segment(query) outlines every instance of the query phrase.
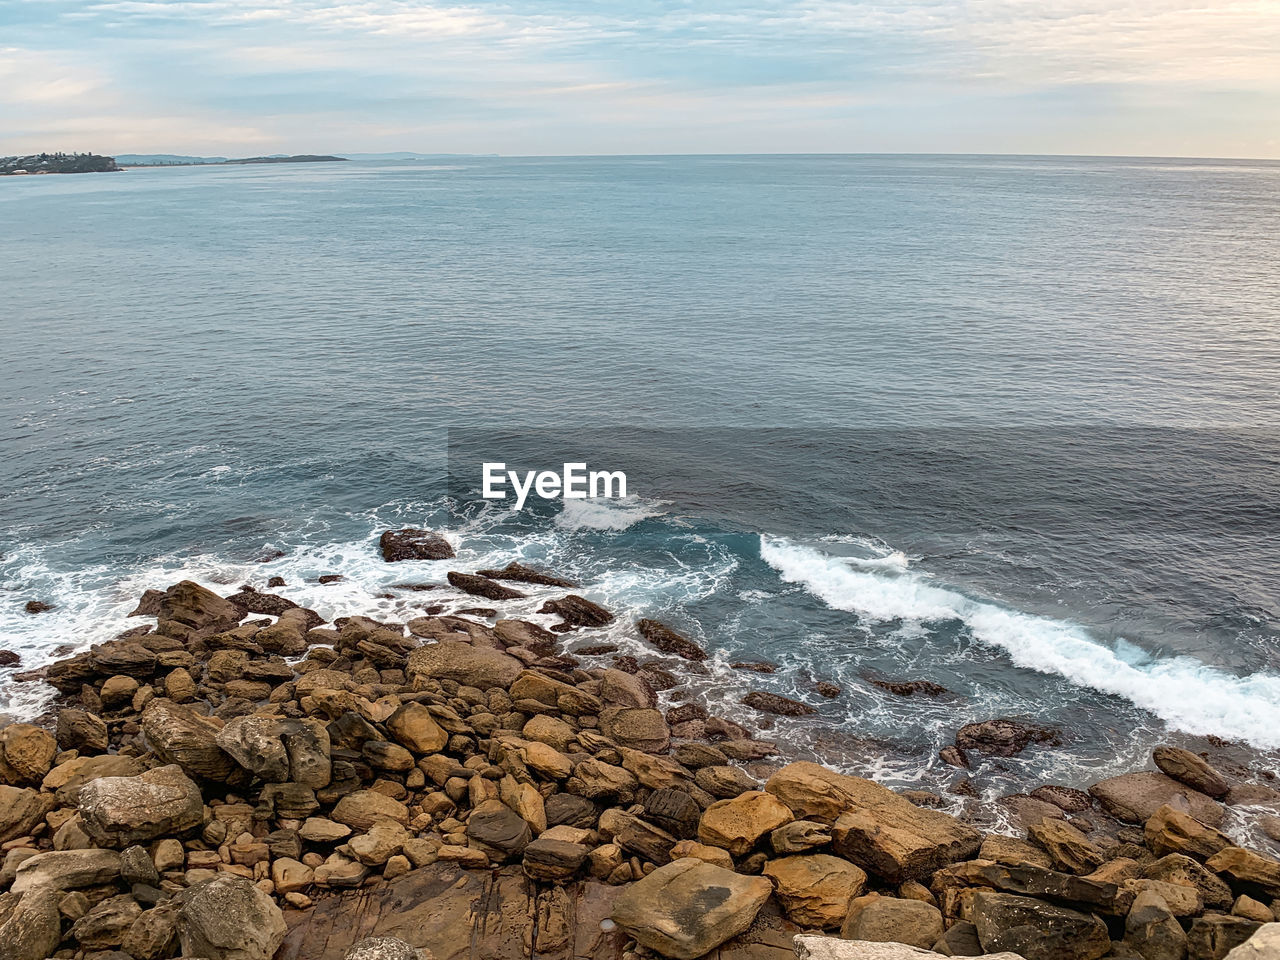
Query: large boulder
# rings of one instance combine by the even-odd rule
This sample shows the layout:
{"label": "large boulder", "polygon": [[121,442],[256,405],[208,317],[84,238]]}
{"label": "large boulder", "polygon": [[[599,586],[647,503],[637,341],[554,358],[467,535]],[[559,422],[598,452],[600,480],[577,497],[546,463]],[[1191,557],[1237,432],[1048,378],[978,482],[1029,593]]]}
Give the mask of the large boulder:
{"label": "large boulder", "polygon": [[744,876],[693,858],[684,858],[658,868],[649,875],[625,888],[613,903],[611,919],[643,946],[675,960],[695,960],[748,929],[772,892],[772,884],[766,878]]}
{"label": "large boulder", "polygon": [[402,705],[387,719],[385,726],[398,743],[418,754],[433,754],[443,749],[448,742],[449,734],[435,720],[428,709],[420,703],[410,702]]}
{"label": "large boulder", "polygon": [[[940,954],[906,944],[894,942],[876,942],[856,941],[811,935],[799,935],[794,938],[794,951],[798,960],[937,960]],[[984,960],[1024,960],[1014,953],[988,954]]]}
{"label": "large boulder", "polygon": [[35,790],[5,785],[0,785],[0,843],[28,835],[57,804],[53,795]]}
{"label": "large boulder", "polygon": [[897,942],[928,949],[942,937],[944,930],[943,916],[936,907],[923,901],[871,895],[857,898],[849,906],[849,912],[840,932],[843,939],[876,942]]}
{"label": "large boulder", "polygon": [[1160,807],[1144,824],[1144,834],[1146,845],[1158,856],[1174,853],[1207,859],[1232,844],[1231,840],[1219,831],[1206,826],[1189,815],[1167,804]]}
{"label": "large boulder", "polygon": [[229,874],[221,875],[183,891],[180,897],[178,932],[184,956],[215,958],[219,960],[270,960],[283,941],[287,930],[282,912],[273,900],[247,879]]}
{"label": "large boulder", "polygon": [[1240,847],[1230,846],[1213,855],[1205,864],[1208,869],[1226,877],[1237,884],[1258,888],[1271,897],[1280,897],[1280,862]]}
{"label": "large boulder", "polygon": [[1227,955],[1226,960],[1273,960],[1280,955],[1280,923],[1266,923],[1244,943],[1232,949]]}
{"label": "large boulder", "polygon": [[53,955],[61,940],[61,917],[59,911],[59,895],[53,887],[44,886],[29,891],[21,895],[0,927],[0,944],[3,944],[5,960],[42,960]]}
{"label": "large boulder", "polygon": [[498,861],[519,859],[532,838],[530,827],[522,817],[499,800],[482,801],[472,811],[465,830],[468,840],[477,845]]}
{"label": "large boulder", "polygon": [[166,763],[175,764],[192,777],[224,782],[234,778],[240,771],[238,764],[217,742],[220,727],[210,719],[199,714],[191,707],[174,703],[165,699],[154,699],[143,710],[141,722],[142,729],[153,751]]}
{"label": "large boulder", "polygon": [[77,804],[80,789],[87,783],[103,777],[132,777],[141,774],[146,769],[137,758],[117,754],[100,754],[102,755],[76,757],[54,767],[44,779],[42,786],[47,791],[55,791],[58,804],[73,806]]}
{"label": "large boulder", "polygon": [[1016,755],[1031,744],[1060,744],[1060,734],[1051,728],[1010,718],[998,718],[969,724],[960,728],[956,737],[956,745],[962,752],[974,751],[988,756],[1009,757]]}
{"label": "large boulder", "polygon": [[858,867],[840,858],[825,854],[810,854],[784,857],[768,862],[762,873],[774,883],[776,895],[790,919],[800,926],[823,929],[836,929],[843,923],[853,899],[861,896],[867,881],[867,874]]}
{"label": "large boulder", "polygon": [[414,683],[430,679],[455,681],[460,684],[485,690],[495,687],[508,688],[525,667],[520,661],[498,650],[446,640],[416,648],[409,656],[406,670],[409,680]]}
{"label": "large boulder", "polygon": [[317,720],[246,715],[232,719],[215,737],[216,744],[245,769],[264,781],[274,783],[293,782],[315,789],[327,786],[331,778],[330,739],[326,726]]}
{"label": "large boulder", "polygon": [[396,530],[389,530],[382,533],[379,542],[379,549],[385,562],[397,562],[409,560],[431,560],[450,559],[455,556],[454,549],[442,535],[433,531],[411,528]]}
{"label": "large boulder", "polygon": [[396,937],[367,937],[353,944],[344,956],[342,960],[432,960],[429,951],[421,950]]}
{"label": "large boulder", "polygon": [[391,820],[402,825],[408,824],[409,814],[405,805],[381,793],[371,790],[360,790],[343,796],[334,808],[332,814],[332,820],[360,831],[368,830],[378,820]]}
{"label": "large boulder", "polygon": [[1187,941],[1185,932],[1165,900],[1152,890],[1143,890],[1135,899],[1126,918],[1124,942],[1142,956],[1143,960],[1182,960],[1186,957]]}
{"label": "large boulder", "polygon": [[54,735],[32,724],[18,723],[7,726],[0,731],[0,779],[5,779],[13,785],[38,785],[51,768],[58,749]]}
{"label": "large boulder", "polygon": [[1096,960],[1109,952],[1111,945],[1107,925],[1096,916],[1022,896],[984,891],[980,891],[973,896],[972,920],[985,953],[1010,951],[1030,960]]}
{"label": "large boulder", "polygon": [[121,855],[113,849],[84,849],[47,851],[28,858],[19,865],[11,889],[16,894],[42,886],[49,886],[61,891],[106,884],[119,877],[121,872]]}
{"label": "large boulder", "polygon": [[1112,777],[1091,786],[1088,791],[1111,814],[1121,820],[1132,823],[1144,823],[1166,804],[1182,809],[1195,819],[1208,826],[1215,827],[1220,826],[1224,817],[1223,807],[1212,798],[1160,772],[1145,771]]}
{"label": "large boulder", "polygon": [[137,843],[144,843],[163,836],[178,835],[200,826],[203,821],[203,801],[199,787],[174,764],[147,771],[135,777],[103,777],[86,783],[79,791],[79,807],[86,831],[100,845],[120,848]]}
{"label": "large boulder", "polygon": [[637,622],[637,628],[644,640],[665,654],[672,654],[694,662],[701,662],[707,660],[707,654],[700,646],[659,621],[651,619],[643,619]]}
{"label": "large boulder", "polygon": [[1230,791],[1230,783],[1202,757],[1183,749],[1163,744],[1153,749],[1153,759],[1157,767],[1168,776],[1197,790],[1215,799],[1225,798]]}
{"label": "large boulder", "polygon": [[770,793],[759,791],[749,791],[735,798],[718,801],[707,808],[702,814],[698,828],[698,838],[701,843],[726,849],[736,857],[746,855],[765,835],[795,819],[791,809]]}
{"label": "large boulder", "polygon": [[210,636],[229,629],[239,623],[243,613],[238,606],[190,580],[184,580],[168,589],[159,604],[157,633],[184,640]]}
{"label": "large boulder", "polygon": [[810,762],[790,763],[771,777],[765,789],[786,804],[798,818],[832,824],[834,852],[893,883],[924,876],[947,864],[974,856],[983,841],[978,831],[941,812],[920,807],[873,781],[838,774]]}

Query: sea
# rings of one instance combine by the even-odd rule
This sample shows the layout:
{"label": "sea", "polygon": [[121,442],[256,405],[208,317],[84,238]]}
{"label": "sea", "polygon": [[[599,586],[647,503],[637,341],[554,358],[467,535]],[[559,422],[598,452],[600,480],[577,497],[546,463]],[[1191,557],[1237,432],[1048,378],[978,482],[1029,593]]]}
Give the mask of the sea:
{"label": "sea", "polygon": [[[0,643],[31,669],[139,624],[126,616],[142,591],[189,577],[224,591],[282,576],[280,593],[329,617],[358,613],[403,622],[429,604],[488,605],[454,593],[391,589],[518,560],[568,576],[619,616],[609,628],[566,636],[566,650],[609,643],[685,677],[663,702],[694,699],[801,753],[898,785],[944,790],[961,774],[937,758],[962,724],[1005,716],[1054,727],[1061,738],[1011,758],[975,758],[971,788],[990,798],[1049,782],[1079,785],[1147,765],[1154,744],[1227,749],[1256,770],[1280,771],[1280,163],[1218,160],[879,155],[494,158],[146,169],[0,180]],[[480,497],[482,462],[558,471],[569,460],[628,474],[627,498],[514,502]],[[386,564],[376,550],[380,531],[406,526],[440,529],[457,548],[456,560]],[[712,653],[705,667],[684,666],[644,647],[633,626],[637,617],[661,618]],[[0,670],[0,714],[32,718],[48,708],[50,689]],[[773,720],[740,704],[750,690],[778,692],[814,706],[815,717]],[[537,609],[561,591],[538,587],[503,611],[551,624]],[[873,681],[931,680],[945,695],[897,697]],[[842,688],[831,700],[814,690],[820,679]],[[764,660],[773,674],[731,666]],[[55,608],[29,615],[29,599]]]}

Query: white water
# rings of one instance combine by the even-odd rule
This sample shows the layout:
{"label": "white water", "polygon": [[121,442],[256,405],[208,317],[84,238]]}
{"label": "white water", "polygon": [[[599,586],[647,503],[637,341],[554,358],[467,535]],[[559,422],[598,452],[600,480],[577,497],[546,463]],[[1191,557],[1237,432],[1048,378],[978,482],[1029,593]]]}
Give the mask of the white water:
{"label": "white water", "polygon": [[1280,748],[1280,677],[1261,672],[1240,678],[1214,669],[1190,657],[1153,658],[1132,643],[1120,642],[1113,648],[1098,641],[1079,625],[1008,609],[992,602],[971,598],[891,562],[876,570],[785,539],[761,536],[761,556],[786,582],[798,584],[833,608],[848,611],[874,621],[960,621],[978,641],[1002,650],[1016,666],[1061,676],[1078,685],[1123,698],[1159,717],[1172,727],[1193,735],[1215,735],[1266,749]]}

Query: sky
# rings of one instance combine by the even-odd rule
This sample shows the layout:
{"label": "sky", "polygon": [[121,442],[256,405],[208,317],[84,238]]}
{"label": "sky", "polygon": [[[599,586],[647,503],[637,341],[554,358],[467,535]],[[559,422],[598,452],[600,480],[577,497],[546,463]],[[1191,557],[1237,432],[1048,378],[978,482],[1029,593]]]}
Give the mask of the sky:
{"label": "sky", "polygon": [[0,0],[0,154],[54,151],[223,155],[405,151],[518,155],[885,152],[1066,154],[1280,158],[1280,0],[710,0],[406,2],[399,0]]}

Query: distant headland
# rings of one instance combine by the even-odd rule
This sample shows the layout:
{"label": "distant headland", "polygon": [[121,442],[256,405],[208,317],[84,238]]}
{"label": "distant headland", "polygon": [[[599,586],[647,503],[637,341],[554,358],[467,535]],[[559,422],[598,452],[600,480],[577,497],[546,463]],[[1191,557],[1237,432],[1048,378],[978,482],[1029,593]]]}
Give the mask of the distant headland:
{"label": "distant headland", "polygon": [[329,162],[344,162],[347,158],[328,155],[277,155],[232,159],[219,157],[215,158],[193,157],[174,155],[122,155],[118,157],[76,153],[68,154],[59,152],[19,156],[0,157],[0,176],[65,173],[114,172],[133,167],[208,165],[230,165]]}

